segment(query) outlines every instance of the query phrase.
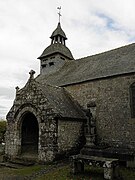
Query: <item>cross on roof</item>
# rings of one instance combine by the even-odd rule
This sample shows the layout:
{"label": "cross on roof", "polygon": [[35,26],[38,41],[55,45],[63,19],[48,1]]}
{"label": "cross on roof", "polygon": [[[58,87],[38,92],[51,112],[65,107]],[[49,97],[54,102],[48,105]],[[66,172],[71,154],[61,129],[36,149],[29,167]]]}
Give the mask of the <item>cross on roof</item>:
{"label": "cross on roof", "polygon": [[30,78],[34,78],[35,71],[33,70],[32,70],[28,73],[30,74]]}
{"label": "cross on roof", "polygon": [[59,23],[60,21],[60,17],[62,16],[61,13],[61,6],[56,8],[60,11],[58,12],[59,18]]}

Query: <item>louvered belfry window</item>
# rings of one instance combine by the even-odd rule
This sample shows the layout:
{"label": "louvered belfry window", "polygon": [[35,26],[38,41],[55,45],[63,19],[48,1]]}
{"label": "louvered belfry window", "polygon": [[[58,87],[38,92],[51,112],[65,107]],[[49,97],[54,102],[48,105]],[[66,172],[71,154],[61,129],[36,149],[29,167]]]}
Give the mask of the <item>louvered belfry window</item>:
{"label": "louvered belfry window", "polygon": [[130,88],[131,92],[131,114],[132,118],[135,118],[135,83],[133,83]]}

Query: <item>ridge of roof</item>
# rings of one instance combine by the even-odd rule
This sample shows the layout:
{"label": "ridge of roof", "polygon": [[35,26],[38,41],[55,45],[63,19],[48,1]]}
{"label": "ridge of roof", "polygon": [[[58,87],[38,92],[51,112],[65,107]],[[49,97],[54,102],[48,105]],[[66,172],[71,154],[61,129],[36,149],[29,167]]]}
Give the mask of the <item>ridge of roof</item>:
{"label": "ridge of roof", "polygon": [[132,44],[129,44],[119,47],[114,48],[106,51],[94,54],[93,54],[89,56],[83,57],[76,59],[77,61],[82,60],[89,58],[92,58],[98,56],[102,55],[100,56],[107,54],[105,53],[109,54],[107,53],[114,53],[112,52],[123,50],[128,48],[129,47],[135,46],[135,43],[130,43]]}

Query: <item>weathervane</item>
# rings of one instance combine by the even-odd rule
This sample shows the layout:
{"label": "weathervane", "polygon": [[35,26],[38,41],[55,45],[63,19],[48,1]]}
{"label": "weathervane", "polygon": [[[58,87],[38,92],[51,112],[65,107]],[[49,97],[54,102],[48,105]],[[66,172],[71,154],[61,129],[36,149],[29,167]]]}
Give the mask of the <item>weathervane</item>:
{"label": "weathervane", "polygon": [[58,12],[59,18],[59,23],[60,21],[60,17],[62,16],[61,13],[61,6],[56,8],[60,11]]}

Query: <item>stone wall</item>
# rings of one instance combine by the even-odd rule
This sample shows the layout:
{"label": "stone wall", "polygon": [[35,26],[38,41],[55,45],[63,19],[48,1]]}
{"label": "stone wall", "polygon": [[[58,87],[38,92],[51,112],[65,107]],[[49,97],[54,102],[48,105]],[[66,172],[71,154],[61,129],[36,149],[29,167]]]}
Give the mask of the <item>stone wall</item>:
{"label": "stone wall", "polygon": [[39,134],[39,150],[38,152],[39,156],[38,156],[40,161],[45,162],[52,161],[54,159],[57,152],[57,125],[56,121],[52,118],[53,119],[49,119],[44,123],[40,123]]}
{"label": "stone wall", "polygon": [[19,139],[19,134],[18,134],[19,132],[18,131],[15,123],[12,123],[8,122],[6,133],[5,138],[6,145],[5,148],[5,154],[9,156],[10,157],[12,156],[13,157],[17,156],[19,152],[19,150],[21,147],[21,143]]}
{"label": "stone wall", "polygon": [[[13,158],[21,154],[21,146],[22,134],[21,130],[22,126],[23,118],[27,113],[31,113],[36,117],[38,124],[39,128],[39,132],[38,153],[38,160],[41,161],[51,161],[53,160],[55,156],[56,136],[56,122],[54,119],[54,113],[52,108],[49,102],[43,94],[40,88],[36,85],[34,80],[32,79],[31,78],[23,89],[17,91],[16,96],[14,103],[7,116],[7,120],[8,124],[6,134],[6,143],[5,152],[6,156],[10,158],[11,157]],[[31,121],[33,120],[31,119],[27,119]]]}
{"label": "stone wall", "polygon": [[93,100],[96,104],[96,121],[98,140],[100,142],[107,143],[111,145],[118,146],[122,146],[131,148],[135,148],[135,119],[131,118],[130,101],[130,89],[129,91],[130,86],[134,81],[135,83],[135,76],[134,74],[130,74],[128,75],[116,77],[106,78],[99,80],[91,81],[74,85],[67,86],[66,89],[72,95],[74,99],[78,101],[81,106],[85,109],[87,104]]}
{"label": "stone wall", "polygon": [[[27,147],[31,147],[26,145],[22,146],[23,138],[22,132],[24,119],[28,127],[28,120],[32,123],[33,117],[37,123],[34,128],[38,129],[39,133],[37,136],[38,142],[38,152],[36,151],[38,158],[39,162],[44,162],[53,161],[56,157],[56,155],[60,156],[62,152],[67,154],[67,153],[71,152],[80,146],[79,138],[82,133],[82,122],[74,120],[69,119],[59,120],[56,117],[56,113],[55,109],[50,102],[42,92],[39,85],[33,79],[29,79],[24,88],[20,89],[20,91],[17,87],[16,97],[14,103],[7,116],[7,120],[8,124],[6,135],[6,146],[5,153],[7,157],[16,158],[14,157],[19,156],[23,153],[28,153]],[[24,132],[25,135],[25,131]]]}
{"label": "stone wall", "polygon": [[57,141],[58,145],[58,153],[63,153],[65,152],[66,154],[71,153],[75,153],[77,149],[78,151],[81,143],[82,144],[81,140],[83,136],[83,127],[82,129],[83,122],[80,121],[80,122],[74,120],[70,121],[65,119],[66,120],[58,120],[58,137]]}

